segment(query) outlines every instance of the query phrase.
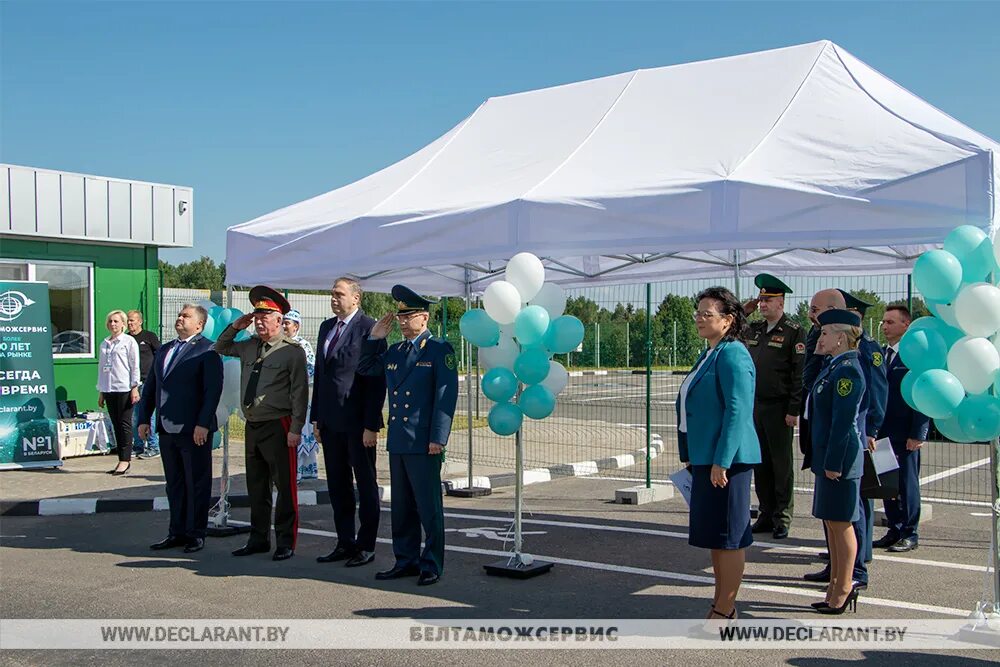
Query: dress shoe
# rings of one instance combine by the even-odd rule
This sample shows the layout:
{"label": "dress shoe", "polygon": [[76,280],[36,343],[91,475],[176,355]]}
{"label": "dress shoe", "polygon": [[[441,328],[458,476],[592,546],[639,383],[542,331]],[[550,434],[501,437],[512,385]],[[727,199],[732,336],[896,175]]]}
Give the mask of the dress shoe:
{"label": "dress shoe", "polygon": [[362,550],[359,551],[345,563],[345,567],[356,567],[365,565],[373,562],[375,555],[373,551],[366,551]]}
{"label": "dress shoe", "polygon": [[782,526],[776,526],[773,530],[772,535],[773,539],[786,539],[789,534],[788,527]]}
{"label": "dress shoe", "polygon": [[269,544],[253,544],[247,543],[246,545],[232,552],[232,556],[245,556],[260,553],[265,553],[270,551],[270,547]]}
{"label": "dress shoe", "polygon": [[752,533],[759,533],[770,532],[775,529],[771,520],[762,518],[758,518],[756,522],[751,527]]}
{"label": "dress shoe", "polygon": [[918,549],[918,538],[914,536],[915,537],[910,537],[901,539],[888,548],[888,551],[894,553],[902,553],[912,551]]}
{"label": "dress shoe", "polygon": [[418,585],[423,586],[431,585],[437,583],[441,577],[437,574],[432,572],[425,572],[420,573],[418,580]]}
{"label": "dress shoe", "polygon": [[830,581],[830,568],[825,568],[818,572],[810,573],[803,575],[803,579],[810,582],[827,583]]}
{"label": "dress shoe", "polygon": [[184,549],[184,553],[193,553],[201,550],[205,547],[205,542],[204,538],[199,537],[195,537],[190,539]]}
{"label": "dress shoe", "polygon": [[294,555],[294,551],[288,547],[277,547],[272,557],[272,560],[277,561],[281,561],[286,560],[290,558]]}
{"label": "dress shoe", "polygon": [[130,468],[130,462],[124,469],[118,470],[113,470],[111,473],[112,476],[124,476],[129,472]]}
{"label": "dress shoe", "polygon": [[872,545],[875,548],[887,548],[897,543],[900,539],[897,534],[890,532],[881,538],[873,542]]}
{"label": "dress shoe", "polygon": [[405,566],[396,565],[388,570],[377,572],[375,576],[375,580],[389,580],[413,576],[417,576],[421,573],[415,565]]}
{"label": "dress shoe", "polygon": [[185,546],[188,544],[188,540],[184,538],[172,536],[168,536],[168,537],[154,544],[150,545],[150,550],[161,550]]}
{"label": "dress shoe", "polygon": [[333,551],[325,555],[317,557],[316,561],[320,563],[327,563],[350,559],[356,552],[353,548],[348,548],[338,545]]}

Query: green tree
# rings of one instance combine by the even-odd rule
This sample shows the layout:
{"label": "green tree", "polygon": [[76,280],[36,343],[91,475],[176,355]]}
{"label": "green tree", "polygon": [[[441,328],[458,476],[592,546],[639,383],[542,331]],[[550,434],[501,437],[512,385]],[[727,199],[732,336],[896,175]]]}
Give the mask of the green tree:
{"label": "green tree", "polygon": [[203,255],[200,259],[174,266],[161,260],[159,264],[160,269],[163,274],[163,286],[169,288],[220,290],[224,289],[225,281],[225,263],[218,265],[209,257]]}
{"label": "green tree", "polygon": [[568,298],[565,309],[565,314],[576,316],[579,320],[586,325],[596,322],[598,319],[600,309],[597,303],[590,299],[584,296]]}
{"label": "green tree", "polygon": [[654,318],[661,323],[662,337],[658,342],[654,362],[658,365],[670,364],[683,366],[693,364],[703,348],[703,341],[698,335],[692,315],[695,309],[694,298],[668,294],[660,304]]}
{"label": "green tree", "polygon": [[812,325],[811,321],[809,318],[809,303],[805,301],[800,301],[796,309],[795,313],[788,317],[800,325],[804,330],[808,330]]}

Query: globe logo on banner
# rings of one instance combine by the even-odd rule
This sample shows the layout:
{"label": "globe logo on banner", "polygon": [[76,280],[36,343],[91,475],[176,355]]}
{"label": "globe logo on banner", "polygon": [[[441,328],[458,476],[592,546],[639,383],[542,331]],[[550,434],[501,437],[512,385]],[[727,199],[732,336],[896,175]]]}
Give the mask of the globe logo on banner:
{"label": "globe logo on banner", "polygon": [[0,321],[13,321],[20,315],[26,307],[36,303],[20,291],[9,290],[0,294]]}

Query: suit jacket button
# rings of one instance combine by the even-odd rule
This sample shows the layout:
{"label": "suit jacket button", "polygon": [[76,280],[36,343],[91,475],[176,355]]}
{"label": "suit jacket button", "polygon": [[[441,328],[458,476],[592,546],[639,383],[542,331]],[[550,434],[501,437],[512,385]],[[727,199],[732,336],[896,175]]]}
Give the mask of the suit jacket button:
{"label": "suit jacket button", "polygon": [[394,408],[398,407],[397,406],[397,404],[393,403],[392,406]]}
{"label": "suit jacket button", "polygon": [[406,391],[405,394],[406,396],[410,396],[410,391]]}
{"label": "suit jacket button", "polygon": [[405,417],[404,415],[403,420],[404,422],[408,422],[408,417]]}
{"label": "suit jacket button", "polygon": [[397,418],[394,416],[393,416],[391,417],[391,421],[393,421]]}
{"label": "suit jacket button", "polygon": [[407,409],[410,407],[409,404],[404,404],[404,408],[408,408]]}
{"label": "suit jacket button", "polygon": [[398,391],[394,391],[393,394],[395,396],[397,396],[398,395]]}

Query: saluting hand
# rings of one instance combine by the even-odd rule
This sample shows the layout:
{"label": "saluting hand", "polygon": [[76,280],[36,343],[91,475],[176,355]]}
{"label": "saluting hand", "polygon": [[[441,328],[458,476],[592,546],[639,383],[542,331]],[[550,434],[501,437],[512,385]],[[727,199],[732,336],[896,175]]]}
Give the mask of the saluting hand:
{"label": "saluting hand", "polygon": [[391,330],[393,322],[395,318],[395,313],[388,313],[379,320],[372,328],[369,336],[374,339],[385,339]]}
{"label": "saluting hand", "polygon": [[728,485],[728,480],[725,468],[717,465],[713,465],[710,474],[711,482],[715,487],[724,488]]}
{"label": "saluting hand", "polygon": [[253,313],[249,313],[243,315],[233,322],[232,325],[235,330],[244,330],[252,323],[253,319]]}

